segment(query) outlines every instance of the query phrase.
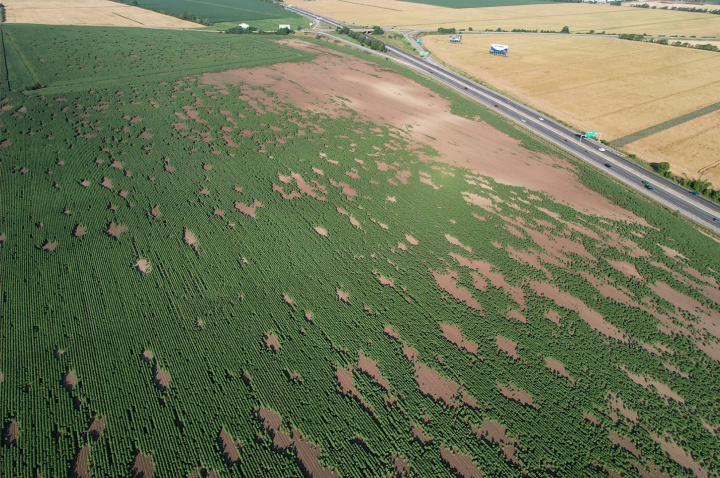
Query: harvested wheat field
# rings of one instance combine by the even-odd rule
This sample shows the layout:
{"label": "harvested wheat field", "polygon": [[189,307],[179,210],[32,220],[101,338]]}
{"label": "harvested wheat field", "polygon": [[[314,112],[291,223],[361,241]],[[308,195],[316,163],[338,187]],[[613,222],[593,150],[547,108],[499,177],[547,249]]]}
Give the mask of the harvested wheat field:
{"label": "harvested wheat field", "polygon": [[[534,138],[488,109],[388,61],[353,52],[323,40],[252,35],[214,35],[147,29],[119,29],[128,41],[116,42],[102,28],[44,27],[59,45],[51,58],[29,25],[4,25],[11,90],[0,97],[2,204],[0,211],[0,283],[4,284],[0,326],[0,470],[9,476],[398,476],[589,476],[716,475],[720,469],[720,384],[720,255],[717,242],[598,171]],[[20,50],[49,86],[25,90],[32,79],[16,52]],[[75,57],[89,41],[96,46],[91,57]],[[134,67],[132,83],[113,75]],[[155,63],[174,67],[157,74]]]}
{"label": "harvested wheat field", "polygon": [[[449,44],[446,35],[423,36],[424,45],[439,59],[449,64],[459,66],[469,74],[582,131],[598,131],[604,140],[613,141],[715,104],[719,98],[711,92],[720,89],[720,57],[718,53],[607,38],[594,38],[575,36],[506,35],[464,35],[462,44]],[[720,171],[710,169],[717,159],[720,130],[711,126],[717,124],[717,111],[627,144],[627,150],[648,162],[670,161],[673,172],[684,173],[693,178],[704,172],[706,178],[720,185]],[[510,54],[505,58],[486,53],[492,42],[510,44]]]}
{"label": "harvested wheat field", "polygon": [[440,27],[465,29],[469,27],[478,30],[501,28],[505,30],[519,29],[560,31],[567,24],[572,32],[605,31],[609,33],[631,33],[674,36],[720,37],[720,20],[717,15],[624,7],[596,4],[571,4],[529,5],[477,8],[449,8],[396,0],[365,0],[361,2],[349,2],[341,0],[316,0],[310,3],[293,2],[300,7],[335,20],[362,25],[377,25],[388,27],[436,30]]}
{"label": "harvested wheat field", "polygon": [[77,25],[100,26],[145,27],[164,28],[198,28],[198,24],[145,9],[108,0],[4,0],[6,23],[27,23],[49,25]]}

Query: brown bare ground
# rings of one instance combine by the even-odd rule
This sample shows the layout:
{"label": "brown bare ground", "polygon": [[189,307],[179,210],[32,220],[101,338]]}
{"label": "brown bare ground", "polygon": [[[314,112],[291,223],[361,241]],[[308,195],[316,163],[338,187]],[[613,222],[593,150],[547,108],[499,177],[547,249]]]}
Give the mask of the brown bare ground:
{"label": "brown bare ground", "polygon": [[143,360],[148,363],[152,362],[152,361],[154,358],[154,354],[149,350],[144,350],[142,354],[141,355],[142,360]]}
{"label": "brown bare ground", "polygon": [[[338,104],[325,94],[332,89],[342,90],[350,101],[350,107],[364,117],[379,124],[389,124],[404,132],[413,147],[427,145],[440,152],[440,157],[434,159],[458,166],[469,168],[503,183],[544,191],[558,200],[581,210],[607,217],[631,220],[638,220],[633,214],[613,204],[609,200],[581,185],[570,165],[562,162],[562,168],[554,168],[561,160],[524,149],[519,142],[485,124],[453,115],[448,102],[424,87],[400,75],[384,70],[374,64],[359,61],[354,57],[334,52],[330,56],[324,47],[311,45],[298,39],[287,42],[293,47],[318,53],[312,64],[286,64],[281,71],[274,67],[264,67],[203,74],[203,82],[210,84],[233,84],[242,83],[252,86],[261,86],[276,93],[278,98],[301,108],[333,115],[341,114]],[[483,144],[483,154],[476,154],[478,144]]]}
{"label": "brown bare ground", "polygon": [[389,325],[385,325],[383,330],[385,334],[394,339],[398,341],[400,341],[400,337],[399,333],[396,329]]}
{"label": "brown bare ground", "polygon": [[528,393],[522,390],[517,388],[514,384],[511,383],[506,387],[502,385],[498,382],[497,385],[498,389],[505,398],[515,401],[523,405],[530,406],[538,410],[538,408],[534,401],[533,397]]}
{"label": "brown bare ground", "polygon": [[106,232],[108,235],[116,239],[118,239],[121,233],[125,232],[128,228],[124,225],[119,225],[121,224],[115,225],[114,223],[110,223]]}
{"label": "brown bare ground", "polygon": [[478,355],[478,345],[475,343],[466,339],[463,334],[461,327],[445,323],[441,323],[440,326],[444,337],[450,342],[456,345],[460,349],[464,349],[468,352],[476,356]]}
{"label": "brown bare ground", "polygon": [[198,241],[196,237],[193,232],[186,228],[185,228],[183,233],[183,237],[185,244],[189,245],[195,248],[197,248],[198,244]]}
{"label": "brown bare ground", "polygon": [[79,224],[77,224],[74,230],[73,235],[75,237],[80,237],[85,235],[87,231],[86,232],[86,227]]}
{"label": "brown bare ground", "polygon": [[441,459],[449,468],[463,478],[482,478],[483,474],[473,462],[471,457],[456,450],[453,451],[446,449],[444,443],[441,447]]}
{"label": "brown bare ground", "polygon": [[530,287],[539,295],[553,300],[557,305],[577,312],[584,321],[593,329],[607,336],[628,344],[629,340],[626,334],[604,319],[604,317],[594,310],[588,307],[585,303],[566,292],[560,290],[554,285],[547,283],[541,283],[533,281]]}
{"label": "brown bare ground", "polygon": [[441,375],[434,369],[428,367],[416,360],[415,365],[415,378],[421,392],[425,395],[430,397],[436,402],[441,399],[448,406],[452,408],[457,408],[457,404],[454,402],[453,398],[458,395],[459,385]]}
{"label": "brown bare ground", "polygon": [[155,471],[155,466],[152,458],[152,454],[144,455],[141,451],[137,450],[131,468],[130,472],[133,478],[152,478]]}
{"label": "brown bare ground", "polygon": [[621,368],[628,376],[632,381],[639,385],[640,385],[649,390],[654,390],[657,394],[666,399],[672,399],[679,403],[684,404],[685,400],[675,392],[668,386],[650,377],[640,376],[632,373],[623,366]]}
{"label": "brown bare ground", "polygon": [[392,462],[394,467],[395,473],[396,478],[409,478],[412,474],[412,467],[403,456],[399,455],[392,455]]}
{"label": "brown bare ground", "polygon": [[62,380],[62,384],[65,389],[70,392],[78,385],[78,381],[75,370],[73,369],[67,372],[64,376]]}
{"label": "brown bare ground", "polygon": [[322,236],[327,236],[328,234],[328,232],[324,227],[320,226],[315,226],[314,228],[315,232]]}
{"label": "brown bare ground", "polygon": [[280,350],[281,346],[277,337],[274,333],[275,332],[270,331],[265,334],[266,341],[265,342],[267,348],[271,349],[275,352],[279,350]]}
{"label": "brown bare ground", "polygon": [[548,310],[545,315],[545,318],[549,320],[559,326],[561,326],[561,324],[560,320],[562,317],[560,314],[553,310]]}
{"label": "brown bare ground", "polygon": [[432,438],[424,434],[424,432],[421,426],[411,422],[410,424],[414,438],[424,445],[432,442]]}
{"label": "brown bare ground", "polygon": [[297,459],[302,470],[311,478],[335,478],[340,476],[335,471],[326,469],[320,461],[321,455],[321,448],[303,437],[299,429],[293,427],[292,434],[293,444],[297,453]]}
{"label": "brown bare ground", "polygon": [[439,287],[450,294],[454,298],[459,301],[464,302],[467,306],[479,311],[482,313],[483,310],[481,305],[473,296],[471,292],[457,284],[459,277],[457,272],[451,270],[444,274],[437,271],[431,271],[436,282]]}
{"label": "brown bare ground", "polygon": [[104,430],[106,418],[104,417],[99,417],[95,416],[86,431],[87,434],[96,441],[100,439]]}
{"label": "brown bare ground", "polygon": [[86,445],[79,449],[75,457],[71,466],[70,473],[71,478],[90,478],[89,453],[90,449],[90,445]]}
{"label": "brown bare ground", "polygon": [[338,299],[346,303],[349,303],[349,298],[350,294],[341,290],[342,289],[337,289],[336,292]]}
{"label": "brown bare ground", "polygon": [[557,373],[561,376],[567,379],[574,385],[575,381],[569,374],[562,363],[555,359],[549,357],[545,357],[546,365],[549,370]]}
{"label": "brown bare ground", "polygon": [[498,350],[505,353],[515,360],[519,360],[520,358],[517,352],[517,348],[518,344],[511,340],[497,335],[496,340]]}
{"label": "brown bare ground", "polygon": [[349,365],[346,369],[336,365],[336,378],[343,395],[351,397],[355,399],[368,411],[372,414],[374,411],[373,407],[369,405],[359,393],[356,387],[352,373],[353,369],[352,365]]}
{"label": "brown bare ground", "polygon": [[108,189],[113,189],[113,185],[111,179],[107,177],[103,177],[103,179],[100,185]]}
{"label": "brown bare ground", "polygon": [[168,389],[171,378],[170,374],[159,366],[159,364],[155,363],[154,368],[154,379],[156,385],[160,391],[165,391]]}
{"label": "brown bare ground", "polygon": [[508,283],[502,273],[494,271],[497,268],[488,262],[476,260],[471,260],[458,254],[450,253],[449,256],[456,260],[462,266],[476,271],[489,279],[494,287],[501,288],[508,294],[523,308],[525,307],[525,295],[523,287],[513,286]]}
{"label": "brown bare ground", "polygon": [[160,216],[161,214],[160,210],[159,205],[155,205],[151,210],[151,215],[156,218]]}
{"label": "brown bare ground", "polygon": [[8,445],[12,445],[16,443],[19,438],[20,434],[20,430],[19,425],[17,422],[11,420],[7,424],[3,433],[3,440],[4,444]]}
{"label": "brown bare ground", "polygon": [[152,267],[148,260],[143,258],[139,258],[136,263],[135,266],[139,272],[143,275],[147,275],[148,274],[152,271]]}
{"label": "brown bare ground", "polygon": [[252,204],[248,205],[242,202],[237,201],[234,203],[237,210],[250,217],[254,219],[256,218],[256,208],[263,208],[263,204],[260,200],[255,199]]}
{"label": "brown bare ground", "polygon": [[389,394],[390,394],[390,386],[387,380],[382,375],[378,366],[378,362],[374,361],[370,358],[365,356],[361,349],[358,352],[358,366],[359,370],[369,376]]}
{"label": "brown bare ground", "polygon": [[58,245],[58,242],[54,241],[48,241],[43,245],[42,250],[44,250],[50,252],[54,251]]}
{"label": "brown bare ground", "polygon": [[218,442],[221,448],[223,457],[228,465],[231,466],[240,463],[240,456],[239,451],[242,447],[242,444],[239,440],[235,442],[223,426],[218,434]]}
{"label": "brown bare ground", "polygon": [[673,437],[666,436],[664,439],[652,433],[649,434],[655,442],[659,444],[662,449],[679,465],[684,469],[692,471],[697,477],[706,478],[709,476],[707,470],[703,469],[701,465],[695,462],[692,456],[690,455],[671,438]]}

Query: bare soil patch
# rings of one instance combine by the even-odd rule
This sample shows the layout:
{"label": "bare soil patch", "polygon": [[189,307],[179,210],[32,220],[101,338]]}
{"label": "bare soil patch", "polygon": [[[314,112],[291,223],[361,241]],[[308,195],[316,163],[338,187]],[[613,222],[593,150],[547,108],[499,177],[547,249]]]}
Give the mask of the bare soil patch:
{"label": "bare soil patch", "polygon": [[358,350],[358,369],[370,377],[390,395],[390,387],[389,383],[382,375],[378,366],[378,362],[374,361],[363,354],[362,350]]}
{"label": "bare soil patch", "polygon": [[12,445],[16,443],[19,438],[20,434],[20,428],[18,423],[11,420],[7,424],[3,433],[3,440],[4,444],[8,445]]}
{"label": "bare soil patch", "polygon": [[80,237],[85,235],[87,231],[85,226],[78,224],[77,224],[73,232],[73,236],[76,237]]}
{"label": "bare soil patch", "polygon": [[475,343],[466,339],[462,332],[462,328],[458,326],[445,323],[441,323],[440,326],[444,336],[447,340],[455,345],[460,349],[464,349],[468,352],[476,356],[478,355],[478,345]]}
{"label": "bare soil patch", "polygon": [[521,359],[517,353],[517,348],[518,344],[511,340],[500,336],[496,336],[496,341],[498,350],[505,353],[515,360]]}
{"label": "bare soil patch", "polygon": [[186,228],[185,227],[183,234],[183,239],[185,243],[186,244],[191,246],[196,249],[199,244],[197,239],[194,233],[188,229]]}
{"label": "bare soil patch", "polygon": [[134,478],[152,478],[155,471],[155,466],[152,459],[152,454],[144,455],[141,451],[137,450],[130,472]]}
{"label": "bare soil patch", "polygon": [[318,234],[322,236],[327,236],[328,234],[328,230],[321,226],[315,226],[314,229]]}
{"label": "bare soil patch", "polygon": [[152,267],[148,260],[143,258],[139,258],[135,264],[135,266],[139,272],[143,275],[147,275],[148,274],[152,271]]}
{"label": "bare soil patch", "polygon": [[432,442],[432,438],[426,435],[425,434],[421,426],[412,422],[410,424],[414,438],[424,445]]}
{"label": "bare soil patch", "polygon": [[155,363],[154,368],[154,379],[156,385],[160,391],[165,391],[168,389],[171,378],[170,373],[160,367],[159,364]]}
{"label": "bare soil patch", "polygon": [[86,445],[79,449],[72,463],[70,470],[70,476],[73,478],[90,478],[90,469],[89,456],[90,446]]}
{"label": "bare soil patch", "polygon": [[256,209],[263,207],[263,203],[259,200],[255,199],[252,204],[248,205],[242,202],[238,201],[234,203],[237,210],[250,217],[254,219],[256,218]]}
{"label": "bare soil patch", "polygon": [[124,225],[119,225],[121,224],[115,225],[114,223],[110,223],[107,230],[106,229],[106,234],[107,234],[115,239],[118,239],[121,233],[125,232],[128,228]]}
{"label": "bare soil patch", "polygon": [[54,241],[48,241],[42,246],[42,250],[50,252],[54,251],[58,245],[58,242]]}
{"label": "bare soil patch", "polygon": [[266,337],[265,343],[267,348],[271,349],[275,352],[279,350],[280,350],[281,346],[277,337],[274,333],[275,332],[270,331],[265,334],[265,339]]}
{"label": "bare soil patch", "polygon": [[160,210],[159,205],[155,205],[151,210],[151,215],[156,218],[160,216],[161,214]]}
{"label": "bare soil patch", "polygon": [[95,416],[89,426],[86,432],[89,436],[95,440],[99,440],[104,430],[106,418],[102,417]]}
{"label": "bare soil patch", "polygon": [[341,289],[337,289],[336,292],[338,300],[341,300],[342,302],[349,303],[349,300],[350,294],[346,292]]}
{"label": "bare soil patch", "polygon": [[624,275],[629,278],[635,278],[641,281],[645,279],[639,274],[635,265],[629,262],[623,261],[616,261],[605,259],[608,263]]}
{"label": "bare soil patch", "polygon": [[100,185],[108,189],[113,189],[113,185],[111,179],[107,177],[103,177],[103,179]]}
{"label": "bare soil patch", "polygon": [[632,381],[639,385],[640,385],[649,390],[654,390],[657,394],[666,399],[672,399],[679,403],[684,404],[685,400],[675,392],[668,386],[650,377],[642,376],[634,374],[628,370],[623,365],[622,369]]}
{"label": "bare soil patch", "polygon": [[64,376],[62,380],[62,384],[68,392],[72,392],[72,390],[78,385],[78,381],[75,370],[73,369],[67,372]]}
{"label": "bare soil patch", "polygon": [[440,399],[448,406],[452,408],[456,408],[459,406],[454,402],[453,398],[458,395],[459,385],[441,375],[434,369],[428,367],[416,360],[415,365],[415,378],[421,392],[425,395],[430,397],[437,403]]}
{"label": "bare soil patch", "polygon": [[546,364],[548,369],[553,372],[557,373],[561,376],[567,379],[574,385],[575,381],[569,374],[562,363],[557,360],[550,357],[545,357]]}
{"label": "bare soil patch", "polygon": [[470,291],[458,285],[457,283],[459,276],[457,272],[451,270],[444,273],[436,271],[431,271],[437,284],[440,288],[448,293],[457,300],[465,303],[469,307],[479,311],[482,313],[483,310],[481,304],[475,299]]}
{"label": "bare soil patch", "polygon": [[[333,115],[342,115],[341,107],[325,93],[334,89],[343,91],[350,101],[350,107],[364,117],[379,124],[390,124],[402,132],[415,148],[426,144],[440,152],[439,161],[475,170],[500,182],[544,191],[558,200],[590,213],[613,218],[636,220],[635,216],[580,184],[570,166],[564,163],[561,168],[554,167],[560,160],[524,149],[519,142],[487,125],[453,115],[448,102],[424,87],[398,74],[381,70],[379,66],[359,61],[355,58],[326,49],[297,40],[290,40],[292,47],[319,53],[311,66],[291,63],[284,65],[282,70],[272,67],[233,70],[220,73],[203,74],[203,81],[208,84],[244,84],[263,87],[276,93],[278,98],[301,108]],[[483,144],[483,154],[476,154],[478,144]]]}
{"label": "bare soil patch", "polygon": [[446,449],[444,443],[441,447],[441,459],[449,468],[463,478],[483,478],[483,475],[479,468],[473,463],[472,458],[468,455],[461,453],[456,450],[453,451]]}
{"label": "bare soil patch", "polygon": [[505,398],[515,401],[523,405],[530,406],[537,409],[538,408],[534,401],[533,397],[528,393],[516,387],[514,384],[510,383],[507,387],[503,385],[498,382],[497,385],[498,389]]}
{"label": "bare soil patch", "polygon": [[228,432],[222,427],[218,436],[218,442],[222,451],[223,458],[229,466],[239,464],[240,460],[240,456],[239,452],[242,448],[242,444],[240,440],[234,441]]}

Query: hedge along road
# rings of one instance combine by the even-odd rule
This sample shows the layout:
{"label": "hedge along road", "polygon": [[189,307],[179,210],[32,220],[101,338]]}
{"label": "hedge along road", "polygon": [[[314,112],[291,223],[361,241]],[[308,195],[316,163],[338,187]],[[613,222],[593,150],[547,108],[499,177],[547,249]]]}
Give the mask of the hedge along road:
{"label": "hedge along road", "polygon": [[[429,57],[422,59],[386,44],[388,55],[374,51],[325,33],[320,33],[355,48],[359,48],[376,55],[393,59],[422,73],[435,78],[439,81],[480,103],[491,108],[541,137],[605,172],[639,192],[673,210],[679,211],[683,216],[720,234],[720,222],[714,220],[720,217],[720,206],[701,196],[692,196],[689,191],[662,177],[655,175],[638,165],[628,160],[621,154],[593,140],[581,138],[581,134],[545,117],[534,110],[514,101],[459,74],[439,64]],[[287,4],[286,8],[307,17],[338,28],[343,27],[342,23]],[[425,50],[406,33],[406,37],[420,52]],[[646,188],[642,181],[647,181],[654,186],[652,190]]]}

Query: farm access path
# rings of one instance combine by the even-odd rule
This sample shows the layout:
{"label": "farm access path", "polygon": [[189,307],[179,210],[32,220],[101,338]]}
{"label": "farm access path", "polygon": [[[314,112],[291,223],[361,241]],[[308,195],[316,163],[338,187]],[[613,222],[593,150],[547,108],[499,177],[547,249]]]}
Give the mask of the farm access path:
{"label": "farm access path", "polygon": [[[621,182],[670,209],[679,211],[685,217],[715,232],[720,234],[720,222],[714,220],[720,217],[720,205],[714,203],[701,196],[693,196],[685,189],[674,183],[654,174],[625,158],[623,154],[593,140],[583,139],[580,133],[549,119],[532,109],[473,81],[427,57],[419,58],[390,45],[386,44],[387,54],[375,51],[326,33],[319,32],[352,47],[361,49],[372,54],[394,60],[440,82],[483,105],[495,110],[496,112],[591,165],[596,167]],[[321,16],[307,10],[287,4],[286,8],[319,23],[324,23],[335,28],[346,26],[341,22]],[[410,37],[411,32],[404,32],[407,39],[420,51],[424,51],[421,46]],[[645,188],[643,180],[653,184],[653,190]]]}

